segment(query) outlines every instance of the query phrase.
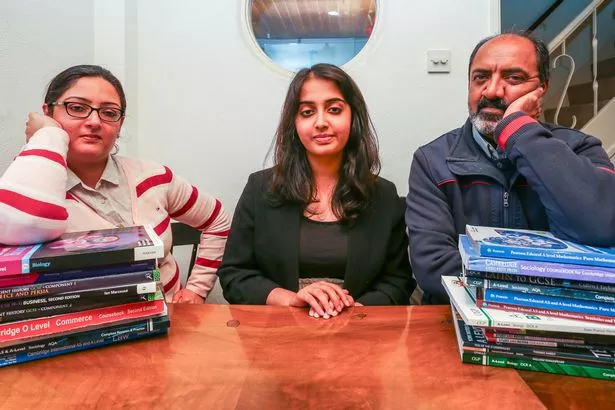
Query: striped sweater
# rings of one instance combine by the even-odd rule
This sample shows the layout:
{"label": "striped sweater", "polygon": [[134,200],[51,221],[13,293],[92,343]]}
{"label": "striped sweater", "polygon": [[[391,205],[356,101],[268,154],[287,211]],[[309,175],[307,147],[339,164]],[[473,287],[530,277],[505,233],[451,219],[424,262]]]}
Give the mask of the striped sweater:
{"label": "striped sweater", "polygon": [[[36,243],[56,238],[65,232],[110,228],[114,226],[72,195],[66,192],[67,174],[66,158],[69,138],[65,131],[55,127],[46,127],[37,131],[0,178],[0,243],[15,245]],[[202,233],[196,261],[186,288],[205,298],[215,283],[217,269],[221,261],[230,225],[230,220],[220,201],[196,188],[164,166],[131,158],[117,156],[116,159],[128,182],[131,194],[130,201],[134,223],[138,225],[151,224],[163,241],[165,256],[158,262],[167,299],[180,289],[179,267],[170,252],[172,241],[170,222],[174,219],[199,229]]]}

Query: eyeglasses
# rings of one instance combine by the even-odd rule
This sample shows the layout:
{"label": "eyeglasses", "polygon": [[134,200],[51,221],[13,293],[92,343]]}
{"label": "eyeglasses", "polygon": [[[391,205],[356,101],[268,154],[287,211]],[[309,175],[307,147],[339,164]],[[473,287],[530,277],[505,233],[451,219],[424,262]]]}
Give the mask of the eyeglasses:
{"label": "eyeglasses", "polygon": [[78,102],[61,102],[57,101],[50,104],[52,106],[64,106],[68,115],[77,118],[87,118],[91,115],[92,111],[97,111],[100,120],[107,122],[118,122],[124,116],[124,112],[122,109],[111,107],[105,107],[95,108],[87,104]]}

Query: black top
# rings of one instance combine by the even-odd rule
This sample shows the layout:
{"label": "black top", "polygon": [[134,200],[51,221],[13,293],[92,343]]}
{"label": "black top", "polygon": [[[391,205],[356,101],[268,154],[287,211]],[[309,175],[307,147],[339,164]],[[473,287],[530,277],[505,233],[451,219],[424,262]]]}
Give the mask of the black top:
{"label": "black top", "polygon": [[313,221],[305,216],[301,218],[300,227],[299,250],[299,278],[331,278],[344,279],[347,255],[347,232],[338,221],[328,222]]}

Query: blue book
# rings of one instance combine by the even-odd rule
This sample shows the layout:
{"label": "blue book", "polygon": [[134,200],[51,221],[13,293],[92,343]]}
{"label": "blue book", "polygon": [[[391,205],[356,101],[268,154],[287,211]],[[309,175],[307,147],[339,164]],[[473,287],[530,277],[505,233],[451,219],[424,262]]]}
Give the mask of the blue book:
{"label": "blue book", "polygon": [[603,284],[615,284],[615,268],[559,263],[517,259],[507,259],[500,257],[481,256],[472,246],[469,239],[466,235],[459,235],[459,250],[462,260],[463,266],[465,271],[494,273],[495,274],[517,275],[529,277],[540,277],[581,282],[589,282]]}
{"label": "blue book", "polygon": [[530,294],[548,296],[552,296],[601,302],[615,303],[615,294],[576,289],[567,287],[546,286],[528,283],[524,283],[496,280],[492,280],[467,276],[465,279],[467,285],[471,287],[481,287],[486,289],[505,290]]}
{"label": "blue book", "polygon": [[[513,291],[490,289],[492,288],[476,288],[476,299],[482,299],[487,302],[503,303],[503,304],[562,311],[579,313],[602,316],[615,317],[615,304],[611,303],[590,301],[568,298],[525,293]],[[484,304],[485,308],[490,305]],[[482,298],[480,293],[483,293]]]}
{"label": "blue book", "polygon": [[601,266],[615,268],[615,248],[602,248],[587,246],[556,238],[550,232],[502,228],[486,227],[466,225],[466,234],[477,255],[498,258],[528,260],[582,265]]}
{"label": "blue book", "polygon": [[170,325],[168,316],[161,317],[128,323],[122,325],[106,327],[90,331],[57,336],[16,345],[0,349],[0,367],[11,365],[83,350],[156,335],[166,334]]}

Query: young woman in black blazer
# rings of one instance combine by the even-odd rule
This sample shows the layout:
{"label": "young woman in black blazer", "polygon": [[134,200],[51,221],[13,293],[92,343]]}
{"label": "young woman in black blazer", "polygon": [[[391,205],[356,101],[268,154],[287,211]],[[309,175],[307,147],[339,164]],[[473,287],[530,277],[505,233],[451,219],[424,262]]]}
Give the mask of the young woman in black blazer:
{"label": "young woman in black blazer", "polygon": [[298,72],[289,86],[273,147],[274,167],[251,174],[237,206],[222,263],[218,271],[225,298],[232,304],[263,304],[308,307],[310,316],[328,318],[338,315],[344,308],[354,305],[386,305],[407,304],[415,286],[408,259],[403,206],[393,183],[377,176],[380,168],[376,138],[363,96],[354,81],[340,68],[327,64],[319,64]]}

